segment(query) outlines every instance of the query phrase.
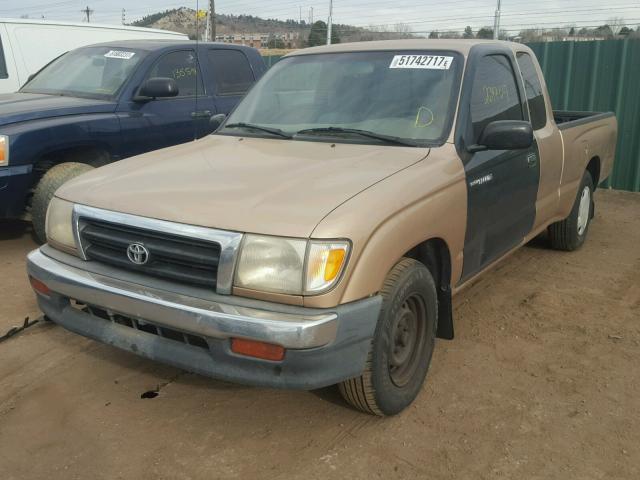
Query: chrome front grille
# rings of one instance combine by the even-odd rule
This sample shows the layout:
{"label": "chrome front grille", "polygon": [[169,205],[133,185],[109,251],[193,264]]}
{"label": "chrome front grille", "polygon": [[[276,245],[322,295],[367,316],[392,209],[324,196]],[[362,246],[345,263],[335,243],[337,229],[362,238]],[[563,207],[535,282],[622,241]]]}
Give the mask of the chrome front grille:
{"label": "chrome front grille", "polygon": [[[153,276],[191,285],[215,289],[220,255],[220,245],[212,242],[155,232],[133,227],[113,224],[95,220],[86,220],[80,234],[87,259]],[[133,263],[128,257],[127,250],[131,244],[141,244],[149,251],[148,258],[144,264]]]}
{"label": "chrome front grille", "polygon": [[[75,205],[73,212],[73,223],[77,246],[83,259],[89,260],[182,284],[212,289],[221,294],[231,294],[235,264],[242,237],[241,233],[172,222],[99,209],[82,205]],[[145,253],[143,261],[137,262],[138,258],[130,252],[132,246],[142,249]]]}

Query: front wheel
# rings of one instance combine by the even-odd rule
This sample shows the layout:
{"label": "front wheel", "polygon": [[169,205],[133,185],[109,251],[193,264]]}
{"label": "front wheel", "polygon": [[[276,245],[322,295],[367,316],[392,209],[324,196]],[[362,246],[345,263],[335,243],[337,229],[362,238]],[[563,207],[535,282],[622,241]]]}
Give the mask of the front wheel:
{"label": "front wheel", "polygon": [[570,214],[566,219],[555,223],[549,226],[548,231],[552,248],[567,251],[572,251],[581,247],[586,238],[593,212],[593,195],[594,187],[592,178],[590,173],[586,171],[583,176],[575,201]]}
{"label": "front wheel", "polygon": [[32,222],[35,234],[38,240],[42,243],[46,243],[46,236],[45,227],[46,215],[49,204],[54,195],[55,191],[66,182],[94,168],[90,165],[76,162],[66,162],[57,165],[48,170],[40,180],[36,187],[32,203]]}
{"label": "front wheel", "polygon": [[383,300],[382,307],[364,371],[361,376],[343,381],[339,386],[339,390],[347,402],[364,412],[381,416],[397,414],[413,402],[420,391],[429,367],[434,348],[437,325],[437,295],[435,283],[429,270],[421,263],[413,259],[405,258],[396,264],[387,277],[381,293]]}

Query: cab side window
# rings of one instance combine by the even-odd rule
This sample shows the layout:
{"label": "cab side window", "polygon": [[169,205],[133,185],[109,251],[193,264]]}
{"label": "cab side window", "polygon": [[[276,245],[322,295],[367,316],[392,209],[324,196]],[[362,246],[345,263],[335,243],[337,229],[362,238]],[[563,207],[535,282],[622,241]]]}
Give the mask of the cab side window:
{"label": "cab side window", "polygon": [[543,128],[546,124],[546,109],[544,96],[542,90],[542,86],[532,58],[529,54],[520,51],[517,55],[517,61],[523,77],[526,95],[531,118],[532,128],[536,130]]}
{"label": "cab side window", "polygon": [[523,120],[523,114],[518,90],[514,72],[510,62],[505,55],[488,55],[481,59],[476,71],[472,89],[471,102],[471,117],[474,141],[478,139],[483,130],[488,123],[499,120]]}
{"label": "cab side window", "polygon": [[8,78],[8,73],[5,58],[4,51],[2,43],[2,39],[0,36],[0,79],[4,79]]}
{"label": "cab side window", "polygon": [[208,51],[208,60],[212,70],[217,89],[217,95],[241,95],[247,92],[253,84],[255,80],[251,66],[246,56],[240,50],[226,49],[212,49]]}
{"label": "cab side window", "polygon": [[153,78],[158,77],[171,78],[176,81],[179,90],[178,97],[186,97],[204,94],[204,89],[196,56],[194,50],[183,50],[169,53],[165,55],[156,62],[149,72],[146,78]]}

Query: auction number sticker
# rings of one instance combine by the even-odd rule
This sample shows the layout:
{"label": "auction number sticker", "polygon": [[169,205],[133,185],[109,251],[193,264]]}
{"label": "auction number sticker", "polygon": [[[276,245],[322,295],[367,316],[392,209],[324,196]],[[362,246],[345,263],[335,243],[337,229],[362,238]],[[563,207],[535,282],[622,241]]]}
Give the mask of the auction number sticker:
{"label": "auction number sticker", "polygon": [[135,54],[135,52],[123,51],[115,50],[111,50],[105,54],[104,57],[109,58],[125,59],[127,60],[132,58]]}
{"label": "auction number sticker", "polygon": [[453,62],[453,56],[423,55],[395,55],[393,58],[389,68],[427,69],[431,69],[448,70]]}

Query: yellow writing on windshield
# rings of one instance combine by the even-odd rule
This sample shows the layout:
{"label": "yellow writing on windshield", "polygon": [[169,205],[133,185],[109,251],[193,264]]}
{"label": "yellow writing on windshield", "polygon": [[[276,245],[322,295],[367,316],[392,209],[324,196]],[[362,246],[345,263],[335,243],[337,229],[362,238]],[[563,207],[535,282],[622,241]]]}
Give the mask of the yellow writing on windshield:
{"label": "yellow writing on windshield", "polygon": [[484,104],[489,105],[494,103],[497,101],[506,99],[507,101],[509,98],[509,93],[507,85],[498,85],[496,86],[483,86],[483,90],[485,97]]}
{"label": "yellow writing on windshield", "polygon": [[417,128],[424,128],[429,126],[433,123],[434,119],[434,114],[432,110],[424,106],[420,106],[417,112],[414,125]]}

